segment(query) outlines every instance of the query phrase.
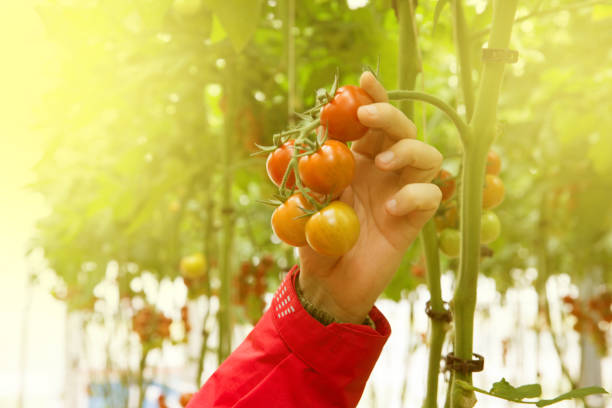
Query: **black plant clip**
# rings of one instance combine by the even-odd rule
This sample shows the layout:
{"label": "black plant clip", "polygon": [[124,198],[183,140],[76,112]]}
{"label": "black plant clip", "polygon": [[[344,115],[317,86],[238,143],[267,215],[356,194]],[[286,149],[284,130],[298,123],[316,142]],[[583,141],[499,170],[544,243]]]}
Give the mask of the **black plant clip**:
{"label": "black plant clip", "polygon": [[433,311],[431,305],[430,301],[427,301],[425,311],[426,314],[433,320],[443,321],[449,323],[452,321],[452,314],[448,302],[443,302],[445,311],[439,312]]}
{"label": "black plant clip", "polygon": [[466,374],[483,371],[484,367],[484,358],[481,354],[473,353],[475,359],[471,360],[464,360],[457,357],[452,353],[447,354],[445,358],[445,370],[448,370],[461,373]]}

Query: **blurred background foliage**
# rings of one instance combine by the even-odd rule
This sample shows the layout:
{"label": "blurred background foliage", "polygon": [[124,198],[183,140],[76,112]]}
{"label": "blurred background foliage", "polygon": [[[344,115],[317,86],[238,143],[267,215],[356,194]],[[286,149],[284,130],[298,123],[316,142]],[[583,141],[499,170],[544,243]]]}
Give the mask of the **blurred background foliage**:
{"label": "blurred background foliage", "polygon": [[[87,319],[108,319],[103,305],[115,298],[94,295],[97,285],[113,283],[125,314],[111,316],[129,326],[137,312],[157,300],[133,282],[145,276],[182,286],[180,259],[197,252],[205,255],[207,270],[196,282],[183,279],[192,307],[203,297],[214,314],[222,282],[231,282],[232,323],[255,322],[262,312],[266,294],[274,291],[284,272],[297,261],[292,249],[273,237],[269,222],[272,209],[258,202],[273,196],[273,188],[265,173],[265,157],[252,155],[256,144],[271,144],[272,136],[296,119],[291,113],[311,107],[317,88],[329,87],[338,68],[343,82],[356,84],[362,68],[380,66],[380,79],[388,89],[396,89],[398,28],[393,1],[283,0],[252,1],[226,0],[44,0],[37,9],[59,54],[60,78],[37,111],[37,131],[44,135],[45,153],[35,168],[37,179],[30,187],[44,195],[52,210],[39,224],[32,248],[41,247],[57,278],[52,293]],[[516,283],[517,270],[538,269],[533,281],[546,310],[546,280],[553,275],[567,273],[586,301],[609,289],[612,279],[612,146],[612,6],[606,1],[568,0],[521,0],[511,46],[520,52],[519,62],[507,70],[501,98],[498,133],[494,148],[502,158],[502,178],[506,186],[506,201],[496,210],[503,224],[502,236],[490,246],[494,255],[483,259],[483,272],[494,279],[501,295]],[[448,1],[421,1],[416,8],[422,64],[416,88],[434,94],[465,112],[461,98]],[[440,149],[447,158],[445,168],[457,175],[462,150],[455,130],[441,113],[417,104],[416,119],[420,135]],[[474,82],[478,83],[481,47],[486,44],[492,2],[484,0],[467,0],[466,4]],[[419,244],[414,245],[385,296],[399,301],[424,282]],[[183,335],[160,336],[176,342],[203,342],[200,333],[189,338],[184,318]],[[205,320],[203,337],[207,339],[215,323]],[[443,258],[446,269],[455,270],[456,261]],[[219,263],[223,250],[229,252],[229,263]],[[609,333],[609,325],[599,325],[594,331]],[[175,307],[173,319],[179,321],[178,309],[190,302]],[[208,348],[205,340],[199,364]]]}

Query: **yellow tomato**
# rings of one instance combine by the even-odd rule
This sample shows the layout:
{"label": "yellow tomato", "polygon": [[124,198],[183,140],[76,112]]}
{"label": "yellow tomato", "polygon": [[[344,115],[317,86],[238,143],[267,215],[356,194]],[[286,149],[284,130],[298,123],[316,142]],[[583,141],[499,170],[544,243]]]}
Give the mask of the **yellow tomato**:
{"label": "yellow tomato", "polygon": [[180,267],[181,273],[184,278],[192,279],[196,279],[201,277],[206,274],[207,265],[205,257],[202,253],[196,253],[191,255],[183,257],[180,263]]}
{"label": "yellow tomato", "polygon": [[360,226],[358,218],[352,207],[340,201],[334,201],[311,217],[306,224],[306,238],[309,245],[316,251],[322,254],[330,256],[342,256],[352,248],[359,238]]}
{"label": "yellow tomato", "polygon": [[498,176],[490,174],[486,175],[484,190],[483,191],[483,209],[491,209],[499,205],[503,201],[505,193],[505,188],[502,180]]}

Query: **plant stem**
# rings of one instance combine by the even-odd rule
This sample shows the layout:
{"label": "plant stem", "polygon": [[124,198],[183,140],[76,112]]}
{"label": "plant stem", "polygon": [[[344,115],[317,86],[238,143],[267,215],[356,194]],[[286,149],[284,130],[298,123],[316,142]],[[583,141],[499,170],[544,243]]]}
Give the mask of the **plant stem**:
{"label": "plant stem", "polygon": [[[421,72],[421,63],[418,49],[416,24],[415,17],[413,0],[397,0],[397,12],[399,27],[398,56],[398,87],[402,90],[414,90],[418,73]],[[410,119],[414,119],[414,107],[412,101],[408,100],[400,102],[399,107]]]}
{"label": "plant stem", "polygon": [[[470,126],[472,131],[468,135],[463,162],[461,187],[460,224],[462,235],[458,279],[453,301],[455,325],[455,337],[454,352],[457,357],[464,360],[472,360],[473,344],[474,312],[476,303],[480,253],[480,221],[482,202],[482,193],[487,153],[495,135],[497,105],[505,64],[500,62],[485,61],[478,96]],[[489,48],[508,48],[518,0],[495,0],[493,4],[493,20]],[[462,388],[456,385],[456,380],[462,380],[471,383],[472,375],[455,371],[452,387],[451,408],[470,408],[477,402],[474,392]]]}
{"label": "plant stem", "polygon": [[139,397],[138,408],[142,408],[143,406],[145,396],[144,377],[144,371],[146,367],[146,360],[150,349],[143,344],[142,353],[141,358],[139,364],[138,381]]}
{"label": "plant stem", "polygon": [[[230,256],[233,242],[233,218],[232,195],[233,174],[232,169],[232,157],[234,149],[235,129],[235,119],[237,115],[238,104],[235,77],[230,71],[225,85],[225,89],[227,93],[228,114],[225,118],[225,135],[223,139],[222,158],[221,157],[223,167],[221,200],[222,238],[219,260],[219,269],[221,284],[218,315],[219,325],[219,344],[217,352],[218,364],[222,363],[230,354],[232,341],[231,296],[230,292],[232,279],[231,258]],[[230,70],[232,70],[234,65],[230,63]]]}
{"label": "plant stem", "polygon": [[[443,102],[425,94],[416,94],[414,90],[418,73],[422,71],[413,1],[409,0],[397,1],[398,18],[400,29],[398,58],[399,64],[398,88],[407,92],[400,94],[404,97],[398,107],[412,120],[414,120],[414,105],[411,101],[420,97],[425,101],[431,103],[445,111],[456,124],[461,133],[466,127],[464,122],[459,118],[455,111]],[[427,267],[427,281],[431,298],[431,306],[433,310],[439,312],[443,311],[444,305],[441,297],[439,256],[436,230],[433,221],[429,221],[421,234],[421,239],[424,249]],[[433,319],[430,342],[427,390],[424,406],[425,408],[437,408],[438,381],[440,366],[440,357],[445,335],[445,323]],[[391,91],[388,98],[393,99],[394,95]]]}
{"label": "plant stem", "polygon": [[[421,241],[423,245],[427,267],[427,284],[430,294],[430,304],[433,311],[439,313],[444,312],[444,304],[441,293],[441,285],[440,280],[441,276],[436,228],[433,220],[429,220],[425,226],[421,234]],[[426,397],[423,404],[423,408],[437,408],[438,383],[440,370],[440,362],[442,349],[448,325],[444,322],[439,320],[431,319],[431,328]]]}
{"label": "plant stem", "polygon": [[[208,349],[207,345],[209,333],[206,328],[206,326],[210,313],[211,304],[210,299],[211,295],[210,284],[210,270],[206,277],[205,284],[205,295],[207,300],[206,311],[203,321],[202,334],[202,344],[201,344],[195,381],[196,388],[199,389],[204,366],[204,360]],[[214,202],[212,196],[212,180],[209,180],[207,186],[207,197],[206,212],[207,216],[205,230],[204,228],[203,242],[205,258],[210,260],[210,257],[212,253],[212,247],[211,243],[213,232],[213,220]]]}
{"label": "plant stem", "polygon": [[468,30],[463,7],[463,0],[452,0],[453,26],[454,38],[458,59],[458,66],[460,81],[465,107],[466,117],[468,121],[471,119],[474,107],[474,94],[472,82],[472,67],[470,51],[471,47]]}
{"label": "plant stem", "polygon": [[447,103],[436,97],[422,92],[414,91],[407,91],[396,90],[388,92],[388,98],[391,100],[398,100],[407,99],[425,102],[436,107],[446,114],[456,126],[464,143],[468,141],[470,130],[468,126],[454,109],[449,105]]}

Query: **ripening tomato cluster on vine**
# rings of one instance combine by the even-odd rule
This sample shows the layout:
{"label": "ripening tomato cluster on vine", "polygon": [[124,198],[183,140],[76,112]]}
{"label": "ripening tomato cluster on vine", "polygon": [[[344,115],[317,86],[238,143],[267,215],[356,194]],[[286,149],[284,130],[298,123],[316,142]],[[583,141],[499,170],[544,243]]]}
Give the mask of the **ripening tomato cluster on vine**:
{"label": "ripening tomato cluster on vine", "polygon": [[[446,170],[441,169],[434,181],[440,188],[442,192],[442,203],[435,217],[436,227],[439,233],[439,247],[442,253],[451,258],[459,257],[461,234],[459,230],[459,215],[456,194],[457,186],[456,177]],[[501,160],[499,155],[491,149],[487,156],[485,183],[483,187],[483,191],[480,239],[482,245],[490,244],[498,238],[501,232],[501,223],[496,213],[491,210],[503,202],[505,191],[504,183],[499,176],[501,169]]]}
{"label": "ripening tomato cluster on vine", "polygon": [[266,162],[267,174],[279,190],[277,206],[271,218],[272,228],[279,239],[292,246],[299,247],[307,245],[319,253],[330,256],[341,256],[350,250],[358,240],[360,228],[359,221],[353,208],[339,200],[342,193],[352,182],[355,170],[355,159],[347,143],[358,140],[369,130],[359,122],[357,115],[358,107],[375,102],[362,88],[348,84],[337,89],[337,76],[330,92],[320,91],[317,96],[317,105],[301,115],[302,122],[296,127],[274,136],[275,146],[261,148],[262,152],[269,152]]}

